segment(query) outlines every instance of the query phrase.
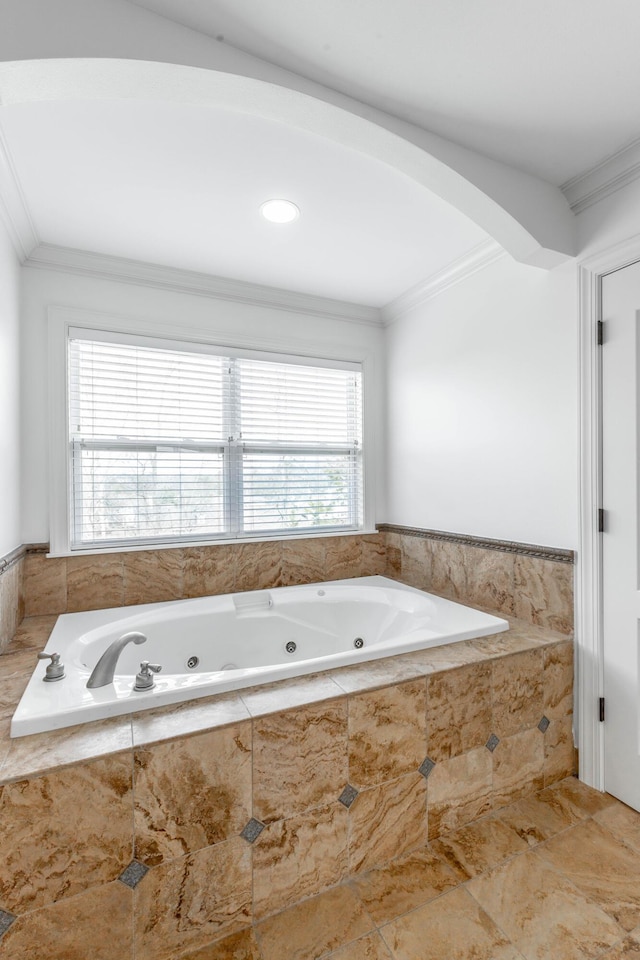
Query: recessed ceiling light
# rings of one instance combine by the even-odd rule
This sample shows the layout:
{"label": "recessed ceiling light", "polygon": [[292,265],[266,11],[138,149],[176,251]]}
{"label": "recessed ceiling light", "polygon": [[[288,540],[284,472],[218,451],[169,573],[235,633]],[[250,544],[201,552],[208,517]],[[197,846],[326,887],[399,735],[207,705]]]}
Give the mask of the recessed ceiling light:
{"label": "recessed ceiling light", "polygon": [[299,218],[300,211],[297,205],[291,201],[284,199],[269,199],[260,205],[260,211],[265,219],[274,223],[289,223]]}

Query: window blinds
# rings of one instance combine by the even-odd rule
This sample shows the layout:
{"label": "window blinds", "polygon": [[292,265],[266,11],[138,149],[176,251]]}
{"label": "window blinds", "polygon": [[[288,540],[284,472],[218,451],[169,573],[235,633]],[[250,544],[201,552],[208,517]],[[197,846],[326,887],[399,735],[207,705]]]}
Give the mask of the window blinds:
{"label": "window blinds", "polygon": [[72,335],[69,341],[69,418],[71,547],[77,549],[92,546],[224,538],[355,529],[362,525],[362,401],[361,372],[352,365],[333,366],[289,359],[274,361],[243,356],[221,356],[208,352],[122,341],[112,337]]}

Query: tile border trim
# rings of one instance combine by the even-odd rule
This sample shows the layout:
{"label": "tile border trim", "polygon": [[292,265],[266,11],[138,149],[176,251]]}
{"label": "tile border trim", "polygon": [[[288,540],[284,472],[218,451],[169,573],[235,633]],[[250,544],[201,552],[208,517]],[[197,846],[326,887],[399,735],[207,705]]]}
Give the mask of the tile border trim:
{"label": "tile border trim", "polygon": [[384,533],[393,533],[444,542],[449,542],[486,549],[500,551],[525,556],[565,563],[574,564],[575,560],[575,551],[511,541],[482,538],[470,535],[452,533],[448,532],[386,523],[377,524],[378,531]]}
{"label": "tile border trim", "polygon": [[23,544],[8,553],[3,557],[0,558],[0,575],[3,573],[26,556],[27,548]]}

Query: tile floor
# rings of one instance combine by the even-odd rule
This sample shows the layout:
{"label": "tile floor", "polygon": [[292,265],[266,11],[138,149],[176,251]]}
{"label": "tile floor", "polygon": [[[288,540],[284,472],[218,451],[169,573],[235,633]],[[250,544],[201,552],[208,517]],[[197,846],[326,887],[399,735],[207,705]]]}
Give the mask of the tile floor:
{"label": "tile floor", "polygon": [[572,777],[458,830],[380,869],[375,869],[206,948],[183,956],[183,960],[417,960],[640,960],[640,815],[608,795],[595,792]]}

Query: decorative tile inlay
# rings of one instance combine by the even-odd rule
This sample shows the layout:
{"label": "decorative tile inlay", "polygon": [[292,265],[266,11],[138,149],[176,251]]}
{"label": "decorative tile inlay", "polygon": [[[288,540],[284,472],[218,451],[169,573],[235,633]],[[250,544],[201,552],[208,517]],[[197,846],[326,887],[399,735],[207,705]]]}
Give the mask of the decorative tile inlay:
{"label": "decorative tile inlay", "polygon": [[118,879],[123,883],[133,890],[149,871],[149,867],[137,860],[133,860],[120,875]]}
{"label": "decorative tile inlay", "polygon": [[240,836],[251,844],[255,841],[265,828],[265,824],[264,824],[255,818],[251,818],[241,832]]}
{"label": "decorative tile inlay", "polygon": [[433,770],[436,764],[427,756],[418,769],[418,771],[426,780],[429,776]]}
{"label": "decorative tile inlay", "polygon": [[350,807],[358,795],[358,790],[349,784],[347,784],[340,795],[338,801],[343,804],[346,808]]}
{"label": "decorative tile inlay", "polygon": [[500,740],[493,732],[486,743],[486,746],[489,751],[492,752],[494,751],[500,742]]}
{"label": "decorative tile inlay", "polygon": [[15,920],[16,919],[15,915],[0,909],[0,939],[3,936]]}
{"label": "decorative tile inlay", "polygon": [[550,720],[545,716],[543,716],[538,724],[538,728],[542,733],[546,732],[550,724]]}

